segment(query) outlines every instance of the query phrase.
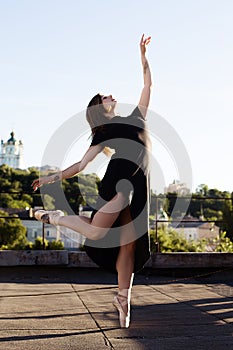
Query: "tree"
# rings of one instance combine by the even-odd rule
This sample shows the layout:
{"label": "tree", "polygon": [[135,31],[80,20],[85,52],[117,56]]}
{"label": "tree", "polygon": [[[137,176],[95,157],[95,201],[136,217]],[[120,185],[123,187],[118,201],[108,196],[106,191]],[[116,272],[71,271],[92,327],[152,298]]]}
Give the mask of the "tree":
{"label": "tree", "polygon": [[59,239],[58,241],[56,240],[49,242],[48,240],[44,239],[44,246],[43,243],[43,238],[41,237],[37,237],[34,244],[31,245],[30,249],[37,250],[44,250],[42,249],[51,250],[63,250],[64,248],[64,244]]}
{"label": "tree", "polygon": [[205,184],[200,184],[196,190],[196,194],[197,194],[201,196],[207,196],[208,190],[208,186]]}
{"label": "tree", "polygon": [[223,220],[222,229],[224,232],[225,230],[227,235],[232,241],[233,239],[233,192],[231,195],[231,199],[225,201],[225,204],[223,210]]}
{"label": "tree", "polygon": [[[173,229],[171,228],[164,227],[160,227],[158,230],[158,235],[157,240],[158,238],[159,248],[160,252],[198,252],[205,251],[206,245],[206,241],[204,240],[194,241],[186,240],[183,236]],[[157,250],[156,249],[155,241],[156,239],[155,234],[156,234],[155,230],[151,230],[150,234],[151,240],[151,248],[152,252]]]}
{"label": "tree", "polygon": [[224,233],[221,233],[219,239],[216,239],[215,242],[216,246],[215,251],[218,252],[233,252],[233,243],[230,239],[230,238],[226,236],[226,232],[222,232]]}
{"label": "tree", "polygon": [[4,211],[0,211],[0,216],[3,218],[0,218],[0,247],[5,246],[9,247],[13,247],[19,243],[24,246],[28,244],[28,242],[26,236],[26,228],[22,225],[21,220],[16,217],[15,217],[8,219],[9,215],[5,212]]}

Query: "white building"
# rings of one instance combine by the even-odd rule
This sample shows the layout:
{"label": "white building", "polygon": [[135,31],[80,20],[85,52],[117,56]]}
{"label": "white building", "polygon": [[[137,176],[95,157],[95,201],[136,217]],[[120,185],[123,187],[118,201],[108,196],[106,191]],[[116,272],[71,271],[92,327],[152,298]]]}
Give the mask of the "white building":
{"label": "white building", "polygon": [[43,226],[41,222],[36,220],[22,220],[22,224],[26,227],[27,231],[27,238],[30,242],[34,243],[37,237],[42,237],[43,235],[43,228],[44,230],[44,236],[47,241],[61,240],[64,244],[64,248],[67,249],[78,249],[83,245],[84,241],[84,237],[82,236],[78,233],[72,230],[65,227],[55,226],[47,224]]}
{"label": "white building", "polygon": [[17,141],[15,138],[15,135],[13,131],[12,131],[10,135],[11,136],[5,143],[2,139],[1,141],[0,158],[0,165],[6,164],[7,165],[13,168],[20,168],[20,169],[24,168],[23,153],[23,145],[21,140]]}
{"label": "white building", "polygon": [[183,196],[190,194],[190,189],[188,188],[186,183],[181,183],[180,181],[176,180],[174,180],[173,183],[168,185],[168,187],[165,187],[164,192],[165,193],[177,193],[179,195],[185,195]]}
{"label": "white building", "polygon": [[179,223],[171,223],[171,227],[188,240],[193,240],[195,241],[201,239],[213,240],[219,237],[219,227],[217,226],[212,222],[203,222],[199,219],[189,215],[184,217],[182,221]]}

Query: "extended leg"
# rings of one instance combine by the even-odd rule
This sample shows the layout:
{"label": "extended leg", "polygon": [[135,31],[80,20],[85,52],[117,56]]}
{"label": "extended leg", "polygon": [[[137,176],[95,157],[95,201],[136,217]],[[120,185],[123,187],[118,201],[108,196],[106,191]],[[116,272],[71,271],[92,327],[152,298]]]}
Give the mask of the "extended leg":
{"label": "extended leg", "polygon": [[125,197],[122,192],[119,192],[113,199],[105,204],[95,215],[92,221],[88,220],[85,218],[77,215],[61,216],[53,216],[52,211],[49,215],[49,222],[52,224],[63,226],[71,229],[81,234],[87,238],[94,240],[98,240],[105,236],[115,221],[118,217],[120,213],[124,208],[127,205]]}

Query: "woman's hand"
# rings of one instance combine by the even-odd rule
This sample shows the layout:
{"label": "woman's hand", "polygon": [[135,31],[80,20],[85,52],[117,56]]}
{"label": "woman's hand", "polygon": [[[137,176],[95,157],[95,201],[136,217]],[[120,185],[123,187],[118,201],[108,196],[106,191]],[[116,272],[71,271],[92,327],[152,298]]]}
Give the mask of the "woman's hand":
{"label": "woman's hand", "polygon": [[145,56],[146,52],[146,46],[150,43],[151,37],[145,38],[144,40],[144,33],[141,38],[140,45],[141,55],[144,56]]}
{"label": "woman's hand", "polygon": [[44,176],[46,177],[42,177],[34,180],[31,185],[34,191],[38,190],[37,189],[43,185],[53,182],[53,180],[52,180],[51,176]]}

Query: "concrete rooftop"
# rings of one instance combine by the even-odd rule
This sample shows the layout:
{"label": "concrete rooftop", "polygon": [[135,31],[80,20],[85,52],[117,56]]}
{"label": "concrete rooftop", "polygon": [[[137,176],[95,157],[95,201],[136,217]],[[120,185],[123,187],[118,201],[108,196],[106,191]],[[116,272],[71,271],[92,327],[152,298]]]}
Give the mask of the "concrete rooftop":
{"label": "concrete rooftop", "polygon": [[233,270],[229,268],[203,273],[197,277],[198,271],[187,271],[175,276],[173,270],[162,275],[158,271],[147,269],[136,275],[132,295],[132,321],[129,329],[119,329],[118,324],[118,315],[111,303],[114,294],[117,290],[116,276],[96,268],[73,268],[44,266],[24,267],[0,267],[0,350],[40,350],[108,349],[120,350],[127,349],[180,350],[184,349],[195,350],[233,349]]}

